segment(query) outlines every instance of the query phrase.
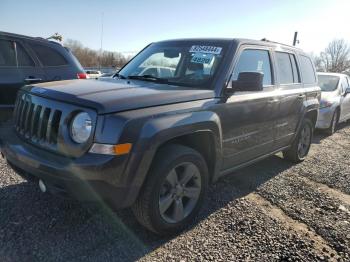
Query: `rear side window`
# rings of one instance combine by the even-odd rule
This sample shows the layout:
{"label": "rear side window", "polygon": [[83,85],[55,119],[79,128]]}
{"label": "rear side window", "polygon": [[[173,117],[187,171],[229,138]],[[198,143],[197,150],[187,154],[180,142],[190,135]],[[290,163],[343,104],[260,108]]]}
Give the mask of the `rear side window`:
{"label": "rear side window", "polygon": [[315,74],[311,60],[308,57],[304,56],[300,56],[300,67],[302,74],[303,78],[303,82],[306,84],[311,84],[316,82],[316,79]]}
{"label": "rear side window", "polygon": [[0,67],[16,67],[16,61],[15,46],[14,42],[5,40],[0,40]]}
{"label": "rear side window", "polygon": [[271,65],[270,60],[269,52],[267,50],[263,50],[245,49],[241,54],[233,74],[232,80],[237,80],[239,73],[244,72],[260,72],[264,74],[263,83],[264,86],[272,85]]}
{"label": "rear side window", "polygon": [[30,45],[37,55],[43,66],[60,66],[65,65],[68,63],[67,62],[63,56],[55,50],[49,47],[42,45],[34,44]]}
{"label": "rear side window", "polygon": [[32,59],[22,46],[21,44],[17,43],[16,44],[17,54],[18,62],[19,66],[28,66],[33,67],[35,65],[33,60]]}
{"label": "rear side window", "polygon": [[279,77],[279,80],[280,84],[288,84],[299,83],[299,79],[297,67],[294,55],[288,53],[280,52],[276,52],[277,73]]}

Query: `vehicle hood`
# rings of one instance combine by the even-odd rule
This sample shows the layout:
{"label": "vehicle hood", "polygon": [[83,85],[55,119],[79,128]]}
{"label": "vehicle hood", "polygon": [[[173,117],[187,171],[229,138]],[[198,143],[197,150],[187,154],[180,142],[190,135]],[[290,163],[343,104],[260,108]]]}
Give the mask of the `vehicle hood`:
{"label": "vehicle hood", "polygon": [[161,84],[150,82],[135,80],[109,79],[94,80],[71,80],[43,83],[25,87],[26,91],[39,96],[95,109],[100,114],[110,113],[162,105],[192,101],[196,100],[214,98],[215,94],[213,90],[205,90]]}

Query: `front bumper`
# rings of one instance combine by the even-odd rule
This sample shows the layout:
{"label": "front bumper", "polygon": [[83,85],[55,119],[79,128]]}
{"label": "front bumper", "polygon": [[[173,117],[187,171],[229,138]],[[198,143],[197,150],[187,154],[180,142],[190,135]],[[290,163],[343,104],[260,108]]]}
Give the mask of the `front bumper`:
{"label": "front bumper", "polygon": [[319,109],[318,119],[317,120],[316,124],[316,128],[321,129],[326,129],[330,127],[335,110],[335,108],[331,107],[325,107],[327,108],[323,108]]}
{"label": "front bumper", "polygon": [[54,154],[38,148],[23,141],[15,135],[13,130],[9,130],[1,138],[1,152],[6,158],[10,166],[20,175],[27,179],[34,180],[42,179],[50,192],[66,196],[70,196],[82,201],[107,201],[117,208],[122,208],[130,206],[136,198],[140,186],[134,186],[131,180],[126,179],[124,175],[129,155],[117,156],[94,154],[88,153],[81,157],[76,159]]}

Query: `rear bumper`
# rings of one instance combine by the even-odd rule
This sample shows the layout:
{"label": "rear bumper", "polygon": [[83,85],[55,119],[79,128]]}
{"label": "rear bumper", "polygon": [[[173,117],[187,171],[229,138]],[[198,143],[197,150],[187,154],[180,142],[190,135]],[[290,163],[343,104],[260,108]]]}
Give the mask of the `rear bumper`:
{"label": "rear bumper", "polygon": [[75,198],[81,201],[99,201],[101,200],[109,202],[116,208],[122,208],[130,206],[136,198],[141,186],[134,186],[132,182],[125,179],[124,172],[128,158],[127,155],[118,157],[107,155],[91,154],[87,153],[82,158],[74,159],[58,155],[42,150],[23,141],[11,132],[6,132],[6,136],[2,137],[1,148],[1,152],[6,158],[8,163],[18,174],[27,179],[32,180],[37,180],[42,179],[47,186],[48,191],[52,193]]}
{"label": "rear bumper", "polygon": [[329,107],[325,108],[319,109],[318,120],[317,118],[316,128],[321,129],[326,129],[330,127],[335,110],[336,109],[332,107]]}

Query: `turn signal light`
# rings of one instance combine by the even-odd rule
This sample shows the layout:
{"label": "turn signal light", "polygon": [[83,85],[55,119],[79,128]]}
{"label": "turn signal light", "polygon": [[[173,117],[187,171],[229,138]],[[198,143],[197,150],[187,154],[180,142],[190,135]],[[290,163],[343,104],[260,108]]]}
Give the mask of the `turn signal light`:
{"label": "turn signal light", "polygon": [[131,151],[132,147],[132,143],[116,144],[118,145],[102,144],[94,143],[88,152],[97,154],[116,155],[122,155],[127,154]]}

